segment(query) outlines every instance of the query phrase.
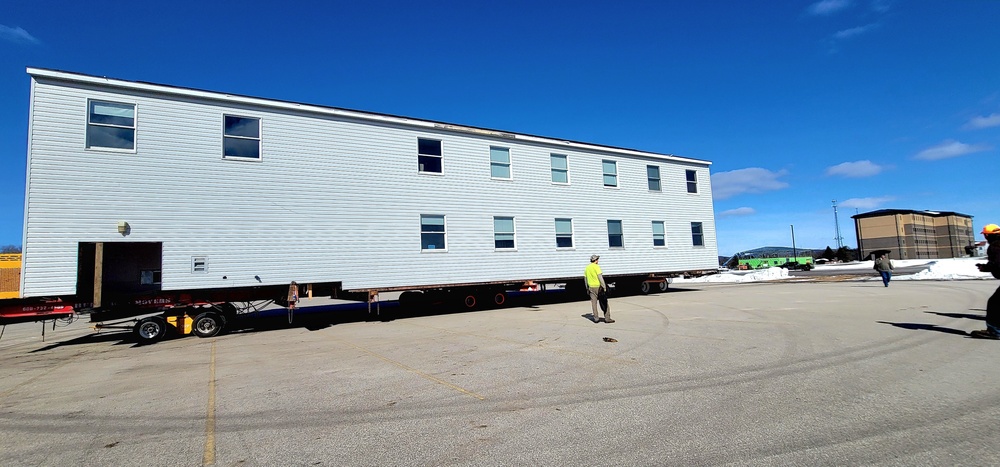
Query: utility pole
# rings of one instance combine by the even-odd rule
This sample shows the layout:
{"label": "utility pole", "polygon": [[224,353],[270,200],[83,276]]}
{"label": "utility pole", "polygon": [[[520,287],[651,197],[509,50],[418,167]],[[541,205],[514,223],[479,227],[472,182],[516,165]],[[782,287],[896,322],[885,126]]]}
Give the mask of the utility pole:
{"label": "utility pole", "polygon": [[795,243],[794,229],[794,225],[790,225],[791,230],[791,234],[793,251],[793,261],[797,262],[797,253]]}
{"label": "utility pole", "polygon": [[838,250],[843,247],[843,241],[839,225],[839,216],[837,208],[837,201],[833,199],[832,203],[835,216],[835,221],[836,235],[835,239],[837,243]]}

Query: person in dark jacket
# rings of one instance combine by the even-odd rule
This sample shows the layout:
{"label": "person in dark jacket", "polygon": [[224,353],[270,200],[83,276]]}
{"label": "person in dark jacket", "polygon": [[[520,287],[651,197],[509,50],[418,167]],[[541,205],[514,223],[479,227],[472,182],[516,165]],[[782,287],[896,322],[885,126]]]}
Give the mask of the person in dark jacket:
{"label": "person in dark jacket", "polygon": [[881,277],[885,287],[888,287],[892,274],[893,266],[890,260],[886,254],[883,254],[875,260],[874,269],[878,271]]}
{"label": "person in dark jacket", "polygon": [[[990,272],[995,278],[1000,279],[1000,227],[996,224],[990,224],[984,227],[982,233],[985,237],[989,245],[987,251],[987,263],[983,264],[976,264],[980,271],[985,272]],[[986,315],[986,329],[969,332],[972,337],[1000,340],[1000,286],[988,300]]]}

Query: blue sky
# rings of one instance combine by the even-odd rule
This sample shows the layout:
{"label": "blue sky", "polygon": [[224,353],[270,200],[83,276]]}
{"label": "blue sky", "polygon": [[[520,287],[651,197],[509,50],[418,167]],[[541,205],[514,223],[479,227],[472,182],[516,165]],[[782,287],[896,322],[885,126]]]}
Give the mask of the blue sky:
{"label": "blue sky", "polygon": [[29,85],[25,67],[29,66],[399,115],[672,154],[711,161],[720,255],[767,245],[791,245],[790,225],[794,225],[798,248],[837,246],[833,200],[838,200],[842,243],[855,247],[852,214],[883,208],[954,211],[974,216],[975,228],[1000,221],[998,153],[1000,135],[1000,2],[989,0],[919,1],[889,0],[839,0],[750,2],[632,1],[400,2],[376,1],[282,2],[47,2],[7,2],[0,15],[0,245],[21,244]]}

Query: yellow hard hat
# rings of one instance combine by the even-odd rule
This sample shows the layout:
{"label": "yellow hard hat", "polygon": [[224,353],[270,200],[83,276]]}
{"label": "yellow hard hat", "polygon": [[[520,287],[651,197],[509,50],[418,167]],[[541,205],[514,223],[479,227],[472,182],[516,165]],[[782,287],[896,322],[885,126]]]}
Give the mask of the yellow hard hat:
{"label": "yellow hard hat", "polygon": [[987,235],[1000,234],[1000,227],[996,224],[989,224],[985,226],[984,227],[982,233],[983,235]]}

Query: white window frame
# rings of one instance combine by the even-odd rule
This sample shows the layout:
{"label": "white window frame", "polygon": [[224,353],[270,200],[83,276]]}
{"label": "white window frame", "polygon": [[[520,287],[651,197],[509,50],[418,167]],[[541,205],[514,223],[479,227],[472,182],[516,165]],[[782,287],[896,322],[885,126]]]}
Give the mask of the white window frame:
{"label": "white window frame", "polygon": [[[609,243],[608,246],[612,249],[625,249],[624,236],[624,224],[622,220],[618,219],[607,219],[607,231]],[[612,222],[617,222],[621,231],[621,234],[614,234],[621,237],[621,246],[614,246],[612,243],[612,237],[611,228]]]}
{"label": "white window frame", "polygon": [[[705,247],[705,243],[704,222],[691,222],[692,246],[697,247]],[[700,244],[696,243],[695,240],[696,238],[700,238]],[[697,226],[699,231],[696,235],[695,231],[695,226]]]}
{"label": "white window frame", "polygon": [[[668,247],[666,234],[665,223],[664,221],[652,221],[652,231],[653,247],[659,249]],[[657,235],[662,236],[663,245],[656,245]],[[657,234],[656,228],[658,224],[661,229],[662,233]]]}
{"label": "white window frame", "polygon": [[[620,188],[618,173],[617,161],[613,160],[603,159],[601,163],[602,167],[602,183],[605,188]],[[614,173],[607,173],[605,170],[605,163],[611,163],[614,168]],[[607,177],[610,176],[614,177],[614,185],[607,185]]]}
{"label": "white window frame", "polygon": [[[442,214],[419,214],[419,224],[421,252],[448,252],[447,227],[447,216]],[[424,246],[423,235],[424,233],[433,234],[439,234],[443,235],[444,247],[440,248],[426,249]],[[443,231],[440,232],[430,231],[425,232],[423,228],[424,224],[422,219],[425,217],[440,217],[442,220]]]}
{"label": "white window frame", "polygon": [[[238,160],[256,162],[260,162],[263,160],[262,133],[262,118],[253,116],[232,114],[223,114],[222,121],[222,153],[223,159],[230,160]],[[227,135],[225,121],[227,117],[256,120],[258,125],[257,137],[253,137],[237,135]],[[253,141],[257,141],[257,157],[239,156],[234,156],[226,155],[225,150],[225,143],[227,138],[242,140]]]}
{"label": "white window frame", "polygon": [[[662,192],[662,173],[660,169],[660,166],[656,165],[649,164],[646,166],[647,170],[647,186],[650,192]],[[652,178],[649,173],[651,168],[656,168],[656,179]],[[655,179],[656,188],[649,187]]]}
{"label": "white window frame", "polygon": [[[96,99],[88,99],[87,103],[85,120],[86,124],[84,139],[85,150],[127,153],[136,153],[138,144],[138,136],[137,132],[138,122],[138,106],[136,103],[120,102]],[[89,134],[89,129],[91,126],[128,129],[132,130],[132,148],[120,148],[101,146],[95,146],[91,145]],[[118,105],[125,106],[131,106],[133,115],[132,127],[105,123],[91,123],[91,108],[93,103]]]}
{"label": "white window frame", "polygon": [[[495,146],[489,146],[490,162],[490,178],[496,180],[513,180],[511,149],[509,147]],[[494,150],[502,151],[506,151],[506,162],[497,162],[493,160],[493,154]],[[507,172],[507,177],[498,177],[493,174],[494,167],[505,167]]]}
{"label": "white window frame", "polygon": [[[444,156],[443,141],[439,139],[427,137],[418,137],[417,140],[418,168],[418,173],[428,175],[444,175]],[[440,171],[428,171],[420,169],[420,160],[422,157],[435,158],[439,159]],[[437,142],[440,155],[422,154],[420,151],[420,142],[421,140]]]}
{"label": "white window frame", "polygon": [[[516,220],[514,216],[493,216],[494,232],[494,251],[516,251],[517,249]],[[513,242],[513,247],[497,247],[496,244],[498,235],[511,235]],[[506,220],[506,218],[510,220],[512,230],[509,232],[497,232],[496,225],[497,220]]]}
{"label": "white window frame", "polygon": [[[554,220],[556,247],[557,250],[574,250],[576,246],[574,236],[574,227],[572,218],[555,218]],[[559,221],[568,221],[570,229],[568,236],[570,240],[570,246],[559,246],[558,242],[560,237],[566,238],[567,234],[560,234],[558,228]]]}
{"label": "white window frame", "polygon": [[[686,187],[687,193],[692,194],[698,194],[698,176],[696,170],[686,169],[685,174]],[[689,180],[688,177],[689,174],[694,174],[694,180]],[[695,191],[691,191],[693,186]]]}
{"label": "white window frame", "polygon": [[[550,153],[550,165],[551,175],[550,179],[554,185],[570,185],[570,173],[568,155],[554,153]],[[562,158],[565,162],[566,169],[556,168],[552,162],[554,158]],[[556,172],[565,173],[566,182],[556,181],[555,178]]]}

